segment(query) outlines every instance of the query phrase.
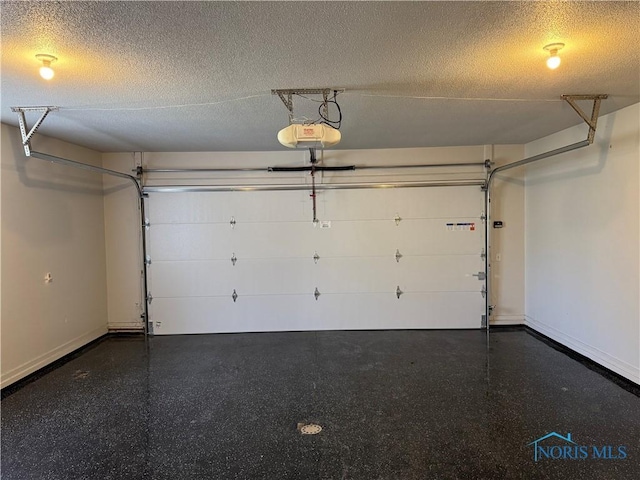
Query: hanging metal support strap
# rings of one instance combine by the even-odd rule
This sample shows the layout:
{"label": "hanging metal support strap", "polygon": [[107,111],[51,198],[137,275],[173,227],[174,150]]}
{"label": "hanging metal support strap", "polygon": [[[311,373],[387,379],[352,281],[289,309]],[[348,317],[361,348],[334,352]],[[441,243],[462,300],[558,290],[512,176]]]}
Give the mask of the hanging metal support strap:
{"label": "hanging metal support strap", "polygon": [[[22,141],[26,156],[31,156],[31,150],[30,141],[33,136],[49,113],[49,112],[58,110],[58,107],[52,106],[36,106],[32,107],[11,107],[12,112],[18,113],[19,126],[22,138]],[[27,133],[28,130],[25,113],[29,111],[42,112],[39,118]]]}
{"label": "hanging metal support strap", "polygon": [[[601,100],[608,98],[608,94],[599,94],[595,95],[562,95],[561,98],[565,100],[570,105],[589,127],[588,140],[591,145],[593,142],[596,130],[600,107]],[[575,103],[580,100],[592,100],[593,102],[592,112],[590,117]]]}
{"label": "hanging metal support strap", "polygon": [[312,186],[312,192],[310,196],[312,198],[313,214],[313,223],[317,224],[318,221],[317,216],[316,197],[315,172],[317,160],[316,157],[316,153],[314,148],[309,148],[310,154],[311,170]]}

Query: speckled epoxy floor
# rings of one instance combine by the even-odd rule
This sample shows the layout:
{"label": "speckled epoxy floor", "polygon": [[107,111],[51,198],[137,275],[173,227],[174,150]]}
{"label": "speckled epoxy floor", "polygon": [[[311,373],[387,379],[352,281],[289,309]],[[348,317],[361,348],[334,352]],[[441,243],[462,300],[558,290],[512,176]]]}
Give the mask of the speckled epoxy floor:
{"label": "speckled epoxy floor", "polygon": [[[241,334],[155,337],[146,344],[143,338],[107,338],[85,353],[2,400],[2,479],[332,479],[392,480],[433,479],[640,479],[640,398],[523,331],[498,331],[491,335],[489,350],[482,331],[368,331]],[[533,448],[526,444],[552,431],[571,436],[580,445],[626,445],[627,459],[533,460]],[[297,422],[316,422],[325,428],[319,435],[301,435],[296,429]]]}

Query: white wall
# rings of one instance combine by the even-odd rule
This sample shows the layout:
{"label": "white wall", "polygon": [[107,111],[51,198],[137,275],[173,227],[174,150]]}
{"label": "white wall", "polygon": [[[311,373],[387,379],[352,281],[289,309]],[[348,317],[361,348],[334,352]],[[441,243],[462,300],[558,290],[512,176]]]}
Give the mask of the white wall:
{"label": "white wall", "polygon": [[[524,323],[524,268],[525,264],[524,249],[524,172],[520,169],[513,169],[497,175],[494,179],[491,194],[491,216],[490,220],[491,254],[491,303],[494,307],[491,325],[515,325]],[[496,146],[492,157],[495,163],[494,168],[524,158],[524,145]],[[493,229],[493,221],[503,221],[503,229]]]}
{"label": "white wall", "polygon": [[[109,328],[141,327],[140,317],[143,294],[140,287],[140,268],[141,256],[139,246],[138,208],[134,189],[119,179],[105,178],[105,206],[109,312]],[[494,303],[499,305],[495,317],[497,323],[522,323],[524,315],[524,243],[522,224],[524,202],[522,180],[506,176],[496,181],[493,209],[505,223],[505,229],[496,232],[494,238],[498,244],[497,253],[501,253],[501,262],[494,263]],[[193,167],[264,167],[276,165],[304,165],[308,160],[308,151],[300,150],[276,152],[210,152],[164,153],[152,152],[134,155],[130,153],[103,154],[103,163],[105,167],[129,173],[141,161],[148,168]],[[324,164],[355,165],[427,163],[479,162],[491,157],[498,165],[521,159],[524,152],[523,145],[487,147],[483,146],[372,150],[328,150],[324,152]],[[253,172],[249,173],[201,174],[193,175],[155,174],[146,179],[147,185],[165,182],[191,184],[212,182],[236,184],[309,182],[308,174],[268,174]],[[453,176],[450,169],[429,170],[428,174],[417,170],[387,171],[383,170],[326,174],[323,181],[413,181],[417,180],[468,177],[470,173],[483,177],[483,168],[472,167],[457,171]]]}
{"label": "white wall", "polygon": [[[639,215],[640,105],[636,104],[600,118],[595,141],[593,145],[543,161],[527,168],[525,194],[526,252],[526,323],[533,328],[635,382],[640,384],[640,316]],[[525,148],[527,156],[586,139],[587,126],[581,125],[527,144]]]}
{"label": "white wall", "polygon": [[[109,329],[124,331],[134,329],[140,329],[144,327],[141,316],[144,311],[144,299],[142,285],[142,265],[139,199],[135,186],[128,180],[110,176],[104,176],[104,200],[105,238],[107,265],[108,319]],[[115,154],[105,153],[102,157],[104,167],[116,170],[132,175],[136,165],[136,155],[131,153]]]}
{"label": "white wall", "polygon": [[[18,129],[2,124],[1,129],[1,233],[2,237],[1,252],[2,301],[1,306],[1,386],[6,386],[107,332],[106,273],[102,180],[100,176],[24,156]],[[101,164],[101,153],[42,136],[36,136],[32,142],[35,150],[97,165]],[[44,280],[46,272],[52,273],[53,281],[46,284]]]}

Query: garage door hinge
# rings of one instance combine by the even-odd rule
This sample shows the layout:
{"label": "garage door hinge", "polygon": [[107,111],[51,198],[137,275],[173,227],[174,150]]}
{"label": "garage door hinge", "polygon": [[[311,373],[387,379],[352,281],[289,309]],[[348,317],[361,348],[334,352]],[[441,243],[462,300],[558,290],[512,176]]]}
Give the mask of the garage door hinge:
{"label": "garage door hinge", "polygon": [[402,219],[399,214],[396,214],[394,218],[394,220],[397,227],[400,223]]}
{"label": "garage door hinge", "polygon": [[151,262],[151,258],[148,254],[145,258],[145,264],[147,265],[151,265],[152,261]]}
{"label": "garage door hinge", "polygon": [[399,252],[399,249],[397,249],[395,255],[396,262],[400,263],[399,262],[403,255]]}
{"label": "garage door hinge", "polygon": [[486,287],[487,286],[483,285],[481,290],[481,294],[484,299],[486,296]]}
{"label": "garage door hinge", "polygon": [[319,297],[321,294],[316,286],[314,293],[315,300],[317,301]]}
{"label": "garage door hinge", "polygon": [[234,288],[232,295],[233,302],[235,303],[238,297],[238,295],[235,289]]}
{"label": "garage door hinge", "polygon": [[149,304],[151,304],[153,299],[151,292],[149,292],[146,299]]}
{"label": "garage door hinge", "polygon": [[486,257],[486,253],[484,248],[483,248],[480,255],[480,256],[483,261]]}
{"label": "garage door hinge", "polygon": [[313,258],[315,264],[317,264],[319,259],[320,259],[319,253],[315,252]]}
{"label": "garage door hinge", "polygon": [[397,298],[400,299],[401,296],[404,292],[399,288],[401,287],[397,286],[396,293]]}
{"label": "garage door hinge", "polygon": [[237,262],[237,258],[235,254],[236,253],[233,253],[231,258],[231,262],[234,267],[236,263]]}
{"label": "garage door hinge", "polygon": [[148,230],[151,224],[149,219],[147,218],[145,218],[144,221],[143,226]]}
{"label": "garage door hinge", "polygon": [[482,212],[481,213],[480,218],[483,224],[484,224],[486,220],[486,216],[484,211]]}
{"label": "garage door hinge", "polygon": [[486,273],[484,272],[479,272],[476,274],[472,274],[472,276],[474,276],[478,278],[478,280],[482,281],[486,280]]}
{"label": "garage door hinge", "polygon": [[235,228],[236,222],[235,217],[232,216],[230,222],[230,224],[233,230],[234,226]]}

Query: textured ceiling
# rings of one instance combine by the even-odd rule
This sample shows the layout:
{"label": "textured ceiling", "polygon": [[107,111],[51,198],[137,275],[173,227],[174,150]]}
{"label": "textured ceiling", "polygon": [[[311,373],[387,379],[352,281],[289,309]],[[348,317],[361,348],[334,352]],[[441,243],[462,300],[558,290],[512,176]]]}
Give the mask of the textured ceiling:
{"label": "textured ceiling", "polygon": [[[61,107],[47,118],[39,132],[102,151],[219,151],[284,149],[276,141],[276,132],[288,124],[288,112],[278,97],[270,95],[270,89],[336,87],[347,89],[338,98],[343,114],[341,149],[524,143],[581,122],[571,108],[558,99],[561,94],[609,93],[611,97],[602,103],[603,114],[640,101],[640,2],[82,2],[2,2],[1,121],[16,125],[10,106],[53,105]],[[37,75],[36,53],[57,55],[55,78],[48,83]],[[567,44],[561,52],[562,64],[555,72],[546,68],[544,45],[557,41]],[[315,118],[318,105],[307,100],[295,99],[294,116]]]}

